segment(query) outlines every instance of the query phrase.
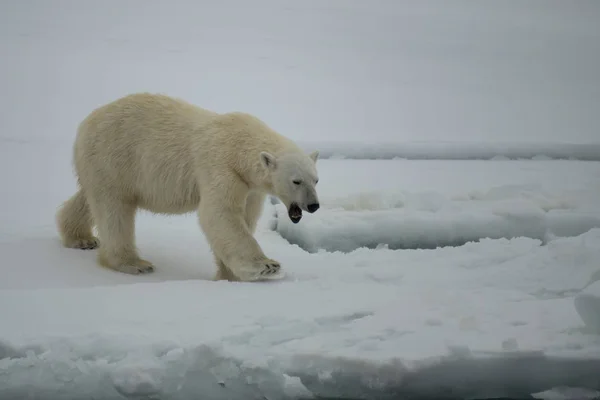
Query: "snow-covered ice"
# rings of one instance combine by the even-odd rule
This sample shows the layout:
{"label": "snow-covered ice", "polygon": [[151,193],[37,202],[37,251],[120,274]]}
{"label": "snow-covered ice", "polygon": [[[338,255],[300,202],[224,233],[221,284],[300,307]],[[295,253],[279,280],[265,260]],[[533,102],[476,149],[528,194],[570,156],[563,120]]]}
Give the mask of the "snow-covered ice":
{"label": "snow-covered ice", "polygon": [[[344,193],[326,189],[321,201],[323,205],[318,214],[305,216],[301,225],[290,222],[283,204],[275,204],[276,220],[271,224],[284,238],[310,252],[321,250],[348,252],[361,247],[375,248],[384,244],[391,249],[430,248],[459,245],[482,238],[499,238],[528,237],[546,242],[556,236],[576,236],[595,228],[600,228],[600,214],[597,202],[600,194],[596,180],[600,170],[599,163],[511,162],[414,162],[377,160],[364,165],[360,175],[353,174],[351,182],[355,188]],[[348,169],[347,162],[331,160],[331,172],[326,170],[326,182],[339,185]],[[475,165],[480,176],[489,178],[491,174],[506,175],[494,179],[508,183],[486,187],[475,181],[475,174],[470,171]],[[372,178],[382,174],[394,176],[393,180],[369,190],[367,184],[359,181],[359,176]],[[559,174],[581,175],[591,185],[576,187],[569,178],[556,182]],[[460,176],[467,176],[471,187],[455,181]],[[439,192],[440,188],[453,185],[449,193]],[[421,178],[429,184],[415,183]],[[420,189],[416,192],[409,189],[416,186]]]}
{"label": "snow-covered ice", "polygon": [[[343,395],[361,398],[383,398],[400,393],[434,395],[455,384],[457,394],[478,396],[542,392],[556,386],[600,388],[594,370],[600,351],[600,337],[587,316],[598,311],[590,294],[600,276],[600,228],[582,224],[580,215],[600,216],[594,204],[600,193],[596,180],[600,164],[575,161],[382,161],[320,160],[323,214],[306,215],[297,228],[325,247],[337,235],[346,239],[347,252],[318,250],[306,252],[272,229],[286,219],[276,217],[277,206],[267,202],[257,237],[267,253],[283,262],[288,276],[282,281],[257,284],[210,282],[214,270],[210,253],[193,216],[164,217],[140,214],[137,234],[142,253],[159,267],[155,275],[132,277],[97,268],[93,253],[61,248],[52,225],[52,208],[73,189],[68,174],[49,167],[43,171],[23,171],[10,187],[16,196],[4,204],[15,209],[29,196],[27,180],[54,178],[56,194],[47,193],[52,200],[40,205],[47,214],[39,219],[4,211],[2,218],[22,228],[4,231],[0,251],[4,258],[0,295],[1,340],[0,351],[0,397],[9,397],[32,389],[54,398],[69,398],[69,393],[96,395],[105,398],[150,395],[184,399],[196,392],[211,393],[212,398],[297,398],[314,395]],[[452,228],[443,217],[438,220],[443,231],[456,237],[498,232],[478,221],[477,216],[491,217],[500,210],[514,210],[516,220],[538,221],[555,212],[563,212],[567,235],[546,233],[544,238],[516,235],[512,238],[487,239],[434,249],[414,231],[434,232],[436,214],[442,211],[458,223]],[[353,238],[375,238],[384,219],[395,220],[380,237],[381,246],[353,248]],[[17,161],[41,145],[30,144],[5,144]],[[10,163],[19,163],[4,153],[2,171],[4,181],[10,182]],[[584,294],[588,312],[578,315],[573,298]],[[391,250],[408,235],[413,242],[410,250]],[[477,170],[468,182],[448,183],[472,169]],[[376,180],[385,170],[397,180]],[[352,224],[354,212],[362,223]],[[384,211],[387,218],[373,216]]]}
{"label": "snow-covered ice", "polygon": [[319,147],[321,158],[350,159],[367,159],[376,160],[389,159],[428,160],[483,160],[533,159],[537,160],[552,159],[562,159],[592,161],[600,161],[600,143],[587,143],[583,144],[571,143],[535,143],[472,142],[453,141],[449,142],[408,142],[401,143],[387,142],[379,142],[373,143],[362,141],[338,141],[332,142],[308,142],[300,141],[300,145],[307,150]]}
{"label": "snow-covered ice", "polygon": [[[401,2],[319,1],[123,2],[20,1],[0,3],[0,181],[0,398],[73,399],[91,398],[230,399],[296,399],[322,396],[374,399],[453,396],[459,398],[522,396],[550,399],[597,396],[600,389],[600,146],[599,80],[600,6],[590,1],[574,6],[552,1],[477,3]],[[97,267],[94,252],[61,248],[54,226],[54,210],[76,189],[69,158],[76,125],[94,106],[139,89],[169,93],[219,111],[237,109],[252,112],[311,149],[321,149],[319,192],[323,208],[292,225],[275,201],[267,201],[256,237],[268,255],[281,261],[287,277],[280,281],[257,283],[213,282],[213,259],[194,215],[168,217],[139,213],[136,234],[141,253],[158,267],[154,274],[133,277]]]}

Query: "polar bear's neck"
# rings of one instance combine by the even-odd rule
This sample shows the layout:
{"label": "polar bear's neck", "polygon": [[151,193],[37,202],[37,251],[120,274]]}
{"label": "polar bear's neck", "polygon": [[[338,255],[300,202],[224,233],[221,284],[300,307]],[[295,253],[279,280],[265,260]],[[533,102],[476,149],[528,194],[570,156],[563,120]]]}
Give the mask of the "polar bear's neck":
{"label": "polar bear's neck", "polygon": [[264,151],[278,157],[289,152],[303,152],[295,142],[280,134],[256,117],[249,114],[237,112],[218,115],[209,123],[211,132],[215,137],[216,151],[220,153],[217,157],[223,157],[227,159],[226,163],[230,165],[241,179],[251,188],[271,193],[272,188],[268,173],[261,161],[260,153]]}
{"label": "polar bear's neck", "polygon": [[273,141],[264,141],[243,147],[239,152],[245,156],[239,158],[235,168],[237,174],[243,179],[250,188],[259,190],[273,195],[273,189],[271,180],[267,171],[261,160],[261,152],[267,152],[278,158],[288,153],[302,152],[295,144],[282,136],[283,140]]}
{"label": "polar bear's neck", "polygon": [[239,152],[245,156],[239,158],[236,167],[236,172],[246,183],[249,187],[263,191],[272,194],[273,188],[267,171],[261,161],[261,152],[268,152],[277,158],[290,151],[290,144],[274,143],[263,142],[258,146],[245,146]]}

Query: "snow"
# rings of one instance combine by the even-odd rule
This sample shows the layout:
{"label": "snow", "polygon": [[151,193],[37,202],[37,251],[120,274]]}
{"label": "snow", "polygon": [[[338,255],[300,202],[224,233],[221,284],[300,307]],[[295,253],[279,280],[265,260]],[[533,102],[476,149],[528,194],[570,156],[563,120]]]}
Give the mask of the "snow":
{"label": "snow", "polygon": [[487,159],[496,160],[519,159],[533,159],[537,160],[552,159],[562,159],[592,161],[600,161],[600,144],[596,143],[577,144],[573,143],[521,143],[515,142],[511,143],[499,142],[490,143],[464,142],[457,141],[449,142],[406,142],[402,143],[386,142],[373,143],[356,141],[350,142],[340,140],[333,142],[299,142],[304,149],[309,150],[318,146],[321,158],[348,159],[369,159],[373,160],[390,159],[429,160],[468,160]]}
{"label": "snow", "polygon": [[[563,213],[566,235],[548,233],[544,239],[516,235],[512,238],[485,239],[427,250],[432,241],[416,241],[410,250],[359,247],[349,252],[319,250],[311,253],[289,243],[272,226],[286,219],[275,217],[278,206],[267,201],[257,236],[266,253],[282,262],[288,274],[283,281],[255,284],[212,282],[213,267],[210,253],[193,216],[163,217],[142,213],[137,220],[140,251],[157,265],[156,273],[146,276],[128,276],[96,267],[93,252],[62,249],[53,230],[51,209],[73,190],[69,175],[51,166],[42,172],[55,177],[57,195],[42,220],[6,212],[1,217],[22,228],[4,232],[0,248],[5,260],[0,288],[1,341],[0,350],[0,396],[9,398],[33,389],[54,398],[70,398],[66,393],[95,395],[104,398],[151,395],[184,398],[200,390],[214,398],[307,398],[314,395],[388,399],[397,394],[434,395],[449,385],[465,396],[486,396],[542,392],[556,386],[599,388],[595,376],[589,376],[600,353],[600,339],[588,317],[599,311],[590,295],[600,276],[600,228],[581,224],[580,215],[600,215],[595,205],[600,189],[593,181],[600,171],[600,164],[575,161],[388,161],[323,160],[319,161],[323,210],[305,216],[297,227],[319,244],[328,244],[328,226],[351,239],[366,236],[365,225],[380,233],[378,212],[399,223],[395,232],[390,224],[389,238],[402,237],[413,229],[429,230],[441,211],[466,227],[480,216],[511,209],[521,218],[538,220],[557,211]],[[17,208],[30,188],[10,179],[10,164],[44,145],[7,143],[2,171],[16,195],[7,208]],[[575,297],[592,303],[582,313]],[[454,184],[468,169],[480,172]],[[398,177],[393,180],[372,179],[383,173]],[[494,226],[472,229],[495,233]],[[363,224],[351,224],[353,212]],[[517,370],[514,363],[531,368]]]}
{"label": "snow", "polygon": [[[317,2],[160,2],[93,3],[25,0],[0,4],[0,90],[0,178],[3,183],[0,216],[0,398],[146,398],[267,399],[295,399],[321,397],[373,399],[440,397],[450,389],[457,398],[534,395],[543,399],[591,398],[600,392],[600,220],[599,81],[600,7],[590,2],[573,7],[562,2],[492,3],[452,2],[452,7],[426,1],[416,3],[343,1]],[[280,281],[257,283],[213,282],[214,262],[194,215],[170,216],[138,214],[136,236],[141,253],[158,267],[154,274],[134,277],[97,267],[94,252],[61,248],[54,225],[55,208],[76,190],[70,162],[75,126],[92,108],[126,93],[141,90],[174,94],[218,111],[241,110],[256,114],[309,149],[321,150],[319,192],[322,208],[292,225],[277,202],[267,200],[256,237],[268,255],[282,262],[287,277]]]}
{"label": "snow", "polygon": [[[500,161],[426,161],[411,162],[396,160],[354,161],[358,166],[350,179],[346,178],[348,162],[332,160],[322,173],[325,184],[320,195],[322,206],[318,214],[305,215],[301,224],[294,224],[289,220],[283,204],[275,204],[275,218],[271,227],[287,240],[312,253],[320,250],[349,252],[361,247],[375,248],[384,245],[391,249],[431,249],[441,246],[455,246],[485,238],[511,238],[523,236],[546,242],[556,236],[576,236],[595,228],[600,228],[600,213],[597,204],[600,193],[596,180],[600,173],[600,165],[596,163],[535,162],[523,161],[506,162]],[[395,179],[372,179],[384,172]],[[569,178],[573,176],[580,176],[582,180],[576,184]],[[467,182],[456,182],[459,176],[468,176]],[[496,185],[486,183],[494,173]],[[341,182],[351,183],[347,186]]]}
{"label": "snow", "polygon": [[[116,391],[140,394],[152,391],[171,394],[179,386],[182,398],[199,387],[222,392],[222,398],[252,398],[247,390],[282,399],[285,381],[281,371],[302,377],[309,390],[322,395],[332,394],[332,385],[349,397],[355,389],[346,381],[371,376],[386,390],[435,391],[457,376],[429,380],[426,389],[419,386],[435,366],[470,371],[487,362],[490,369],[495,370],[511,360],[499,357],[504,353],[522,352],[520,363],[528,360],[542,370],[553,368],[555,376],[527,383],[533,392],[548,389],[547,384],[582,385],[590,376],[567,373],[573,368],[581,370],[587,364],[571,357],[598,356],[600,349],[598,337],[580,331],[581,322],[573,307],[572,295],[586,285],[600,257],[600,229],[575,238],[556,239],[547,247],[532,239],[501,240],[431,251],[362,250],[350,257],[331,252],[318,258],[265,238],[267,231],[260,236],[269,251],[280,257],[287,253],[288,280],[264,285],[217,283],[198,280],[167,280],[160,282],[64,289],[4,290],[0,293],[0,316],[11,324],[3,324],[2,332],[6,349],[14,358],[0,360],[0,378],[3,398],[19,392],[36,377],[36,389],[49,395],[90,390],[109,399]],[[479,374],[461,390],[481,395],[495,383],[493,377]],[[554,359],[544,359],[542,354],[568,357],[562,365]],[[356,387],[378,391],[372,383],[357,381]],[[90,254],[89,261],[77,266],[95,274]],[[525,375],[510,384],[522,386],[530,376]],[[60,269],[54,262],[45,268]],[[235,395],[243,386],[245,395]]]}
{"label": "snow", "polygon": [[600,334],[600,313],[597,311],[600,310],[600,271],[591,277],[590,283],[575,298],[575,306],[577,311],[584,322],[588,330],[597,334]]}

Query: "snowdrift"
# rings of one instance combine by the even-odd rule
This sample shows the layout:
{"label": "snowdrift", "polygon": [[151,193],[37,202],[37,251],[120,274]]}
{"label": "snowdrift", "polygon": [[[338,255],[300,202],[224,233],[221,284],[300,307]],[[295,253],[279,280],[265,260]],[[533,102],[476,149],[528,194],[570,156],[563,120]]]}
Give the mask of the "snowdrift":
{"label": "snowdrift", "polygon": [[600,226],[600,211],[578,209],[564,198],[553,196],[531,187],[514,185],[494,188],[486,192],[475,192],[460,196],[449,197],[438,193],[364,193],[338,198],[325,198],[320,201],[322,206],[317,215],[306,214],[300,224],[294,224],[289,220],[285,207],[281,204],[275,204],[275,218],[271,225],[283,238],[307,251],[314,253],[320,250],[350,252],[361,247],[372,248],[385,247],[391,249],[431,249],[447,246],[457,246],[487,238],[491,239],[525,237],[546,241],[555,236],[576,236]]}

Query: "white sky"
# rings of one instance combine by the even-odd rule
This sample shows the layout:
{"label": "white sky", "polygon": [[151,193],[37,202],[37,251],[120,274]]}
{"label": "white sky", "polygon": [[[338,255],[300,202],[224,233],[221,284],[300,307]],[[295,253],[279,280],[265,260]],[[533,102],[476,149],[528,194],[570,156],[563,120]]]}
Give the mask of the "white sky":
{"label": "white sky", "polygon": [[432,2],[335,0],[285,1],[127,1],[80,2],[74,1],[21,0],[0,2],[0,137],[22,138],[73,139],[76,126],[92,108],[133,91],[161,92],[185,98],[199,105],[219,111],[241,110],[256,114],[284,134],[303,140],[420,141],[456,140],[477,141],[539,141],[600,142],[600,1],[533,1],[471,2],[464,1]]}

